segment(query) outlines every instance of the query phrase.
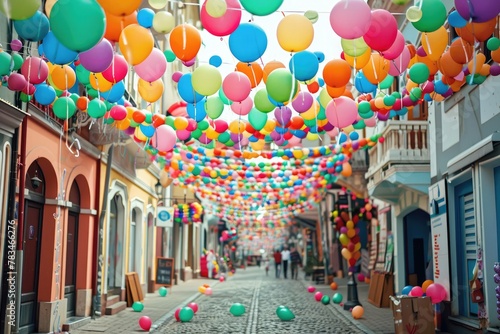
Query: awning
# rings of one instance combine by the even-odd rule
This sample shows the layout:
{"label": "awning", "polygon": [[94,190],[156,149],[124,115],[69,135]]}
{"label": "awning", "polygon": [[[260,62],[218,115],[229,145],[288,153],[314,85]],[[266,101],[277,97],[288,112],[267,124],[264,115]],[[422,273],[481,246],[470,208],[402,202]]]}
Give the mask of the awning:
{"label": "awning", "polygon": [[448,174],[452,174],[472,164],[483,157],[490,153],[494,150],[494,146],[496,142],[500,141],[500,132],[495,132],[479,142],[460,154],[449,160],[448,165],[447,163]]}

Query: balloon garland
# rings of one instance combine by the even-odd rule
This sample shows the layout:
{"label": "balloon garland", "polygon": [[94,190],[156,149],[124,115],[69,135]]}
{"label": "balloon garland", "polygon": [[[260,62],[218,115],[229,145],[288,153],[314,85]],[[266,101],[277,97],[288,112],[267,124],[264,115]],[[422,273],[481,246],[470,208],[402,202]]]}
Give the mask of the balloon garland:
{"label": "balloon garland", "polygon": [[201,216],[203,213],[203,208],[201,204],[197,202],[193,202],[188,204],[187,203],[179,204],[174,205],[174,221],[177,223],[182,223],[186,224],[195,223],[201,223]]}

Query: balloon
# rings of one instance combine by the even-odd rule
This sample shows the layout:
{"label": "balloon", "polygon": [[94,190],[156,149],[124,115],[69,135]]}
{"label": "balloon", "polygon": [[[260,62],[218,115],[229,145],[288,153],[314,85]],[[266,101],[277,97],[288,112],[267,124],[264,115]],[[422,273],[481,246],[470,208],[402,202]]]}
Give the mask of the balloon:
{"label": "balloon", "polygon": [[251,85],[250,81],[247,76],[240,72],[231,72],[224,79],[222,84],[222,88],[226,97],[230,100],[236,102],[240,102],[244,100],[249,96],[251,89]]}
{"label": "balloon", "polygon": [[136,65],[142,63],[152,52],[154,45],[154,40],[151,32],[147,29],[137,24],[131,24],[123,29],[119,39],[119,47],[122,54],[130,65]]}
{"label": "balloon", "polygon": [[450,45],[449,50],[448,50],[452,59],[459,64],[465,64],[469,62],[472,58],[474,50],[472,45],[464,39],[460,38],[456,38]]}
{"label": "balloon", "polygon": [[226,0],[227,9],[223,15],[219,16],[210,16],[207,10],[207,4],[211,3],[208,1],[204,2],[201,8],[200,19],[204,29],[205,29],[211,34],[215,36],[226,36],[230,34],[235,31],[240,23],[242,13],[240,4],[238,0]]}
{"label": "balloon", "polygon": [[455,7],[461,17],[465,20],[479,23],[488,21],[494,18],[499,15],[500,11],[500,4],[498,1],[486,2],[479,0],[454,0]]}
{"label": "balloon", "polygon": [[245,313],[245,309],[244,305],[243,305],[239,303],[235,303],[231,305],[230,309],[230,313],[234,316],[240,316],[244,314]]}
{"label": "balloon", "polygon": [[61,66],[55,66],[50,74],[51,76],[51,80],[53,84],[54,88],[61,90],[67,90],[75,85],[76,79],[76,75],[74,71],[71,67],[67,65]]}
{"label": "balloon", "polygon": [[166,296],[168,292],[167,288],[163,287],[160,287],[158,291],[160,296],[163,297],[165,297]]}
{"label": "balloon", "polygon": [[209,64],[215,67],[220,67],[218,66],[222,65],[222,60],[220,56],[216,55],[213,56],[209,58]]}
{"label": "balloon", "polygon": [[106,28],[105,32],[104,37],[110,41],[115,42],[119,41],[120,35],[123,29],[128,26],[132,24],[137,24],[137,13],[133,12],[128,15],[124,16],[117,16],[112,14],[108,12],[105,12],[106,18]]}
{"label": "balloon", "polygon": [[138,312],[142,312],[142,311],[144,308],[144,306],[142,302],[137,301],[133,303],[132,307],[133,311]]}
{"label": "balloon", "polygon": [[194,26],[187,24],[182,24],[177,26],[171,31],[170,36],[170,46],[175,55],[181,60],[186,62],[191,60],[195,58],[201,46],[201,36],[198,30]]}
{"label": "balloon", "polygon": [[330,303],[330,297],[328,295],[324,295],[323,297],[322,295],[321,302],[324,305],[329,305]]}
{"label": "balloon", "polygon": [[343,298],[342,294],[338,293],[335,293],[332,298],[332,300],[335,304],[339,304],[341,303]]}
{"label": "balloon", "polygon": [[194,315],[194,310],[190,307],[184,307],[180,310],[179,314],[179,318],[181,322],[187,322],[191,321]]}
{"label": "balloon", "polygon": [[265,84],[267,82],[267,78],[271,72],[272,73],[275,70],[281,68],[285,68],[285,65],[282,63],[278,61],[273,61],[266,63],[266,64],[263,69],[263,80]]}
{"label": "balloon", "polygon": [[362,306],[358,305],[352,309],[352,317],[355,319],[361,319],[364,313],[364,310]]}
{"label": "balloon", "polygon": [[247,63],[239,62],[236,66],[236,71],[244,73],[249,79],[251,83],[251,87],[254,88],[262,81],[263,75],[263,70],[260,65],[256,62],[253,62],[249,64]]}
{"label": "balloon", "polygon": [[448,16],[448,22],[451,27],[455,28],[459,28],[463,27],[467,24],[467,20],[464,19],[458,12],[459,11],[453,10]]}
{"label": "balloon", "polygon": [[382,54],[385,59],[390,60],[396,59],[401,53],[405,47],[405,39],[403,35],[399,30],[397,33],[396,39],[389,49],[385,50]]}
{"label": "balloon", "polygon": [[420,0],[423,2],[415,5],[421,9],[422,15],[420,19],[414,22],[411,22],[416,29],[421,32],[431,32],[435,31],[441,27],[445,23],[447,16],[447,11],[445,5],[439,0]]}
{"label": "balloon", "polygon": [[263,29],[254,23],[241,23],[238,27],[229,37],[229,47],[231,52],[235,58],[242,62],[250,63],[260,58],[264,53],[267,47],[267,36]]}
{"label": "balloon", "polygon": [[87,112],[90,117],[98,119],[104,116],[107,110],[106,106],[104,102],[98,99],[93,99],[88,103]]}
{"label": "balloon", "polygon": [[397,36],[398,29],[398,25],[396,20],[393,15],[386,10],[381,9],[377,9],[372,11],[372,17],[368,31],[362,36],[367,45],[374,50],[383,52],[390,48],[393,44]]}
{"label": "balloon", "polygon": [[410,68],[409,72],[409,76],[412,81],[418,84],[422,84],[422,83],[426,82],[429,77],[429,70],[426,64],[422,63],[416,63]]}
{"label": "balloon", "polygon": [[156,133],[151,139],[151,145],[160,151],[168,152],[173,148],[176,142],[176,135],[174,129],[168,125],[164,124],[156,128]]}
{"label": "balloon", "polygon": [[193,87],[192,82],[192,74],[190,73],[186,73],[180,77],[178,84],[178,92],[180,96],[185,102],[190,103],[198,102],[202,100],[204,96],[196,92]]}
{"label": "balloon", "polygon": [[10,74],[7,81],[9,90],[14,91],[21,91],[27,86],[27,82],[25,77],[21,74],[15,72]]}
{"label": "balloon", "polygon": [[312,95],[308,92],[304,92],[300,91],[297,95],[293,101],[292,100],[292,105],[295,110],[300,113],[306,111],[310,109],[313,103],[314,99]]}
{"label": "balloon", "polygon": [[160,79],[152,82],[148,82],[142,79],[139,79],[138,84],[138,90],[139,94],[145,101],[150,102],[155,102],[160,99],[163,93],[164,86],[162,80]]}
{"label": "balloon", "polygon": [[302,51],[293,55],[290,60],[289,65],[290,70],[293,74],[296,79],[300,81],[306,81],[314,78],[319,68],[319,64],[317,56],[313,53],[309,51]]}
{"label": "balloon", "polygon": [[444,51],[445,51],[448,45],[448,33],[445,27],[441,26],[441,27],[433,32],[428,33],[424,33],[422,37],[422,46],[426,53],[429,58],[435,61],[439,59]]}
{"label": "balloon", "polygon": [[214,94],[220,89],[222,82],[222,77],[220,73],[215,66],[204,64],[198,67],[193,71],[191,80],[194,90],[198,93],[202,95],[209,96]]}
{"label": "balloon", "polygon": [[218,18],[222,16],[226,13],[227,9],[227,4],[225,0],[207,0],[206,3],[206,8],[207,12],[210,16],[214,18]]}
{"label": "balloon", "polygon": [[411,289],[410,293],[412,297],[422,297],[423,293],[423,289],[421,287],[417,286],[416,286]]}
{"label": "balloon", "polygon": [[69,49],[79,52],[87,51],[93,47],[103,38],[105,30],[106,23],[105,13],[99,4],[95,1],[81,0],[64,1],[64,0],[55,3],[52,9],[50,17],[50,29],[60,42]]}
{"label": "balloon", "polygon": [[236,102],[231,105],[231,109],[235,114],[243,116],[248,114],[249,113],[253,106],[253,100],[249,97],[246,98],[246,99],[240,102]]}
{"label": "balloon", "polygon": [[155,9],[164,9],[168,2],[168,0],[149,0],[148,2],[151,7]]}
{"label": "balloon", "polygon": [[68,97],[61,97],[56,99],[53,105],[53,111],[56,117],[65,120],[70,118],[75,114],[76,110],[76,106],[72,99]]}
{"label": "balloon", "polygon": [[268,117],[265,113],[261,112],[255,108],[252,108],[249,113],[248,116],[249,123],[252,125],[253,129],[257,130],[258,131],[262,130],[266,124]]}
{"label": "balloon", "polygon": [[[202,100],[194,104],[188,103],[186,109],[189,116],[191,118],[198,122],[202,121],[207,115],[205,108],[206,104],[206,100]],[[176,126],[177,130],[181,129]],[[180,118],[181,117],[177,117],[176,120]],[[175,120],[174,123],[175,125]]]}
{"label": "balloon", "polygon": [[90,85],[94,90],[98,91],[102,91],[106,92],[112,88],[112,83],[108,81],[103,77],[101,73],[93,73],[89,75],[89,81]]}
{"label": "balloon", "polygon": [[[38,57],[27,57],[21,67],[21,73],[29,83],[35,84],[39,84],[43,83],[47,79],[49,70],[47,63],[42,59]],[[7,53],[3,52],[5,53],[0,53],[0,56]],[[7,73],[0,73],[0,74],[4,75]]]}
{"label": "balloon", "polygon": [[268,76],[266,84],[266,89],[269,95],[269,97],[278,102],[281,103],[291,100],[295,94],[298,88],[298,83],[294,79],[291,73],[286,69],[280,69],[275,70]]}
{"label": "balloon", "polygon": [[409,285],[407,286],[406,286],[402,289],[401,294],[404,295],[408,295],[411,291],[413,288],[413,286]]}
{"label": "balloon", "polygon": [[147,316],[143,316],[139,318],[139,325],[141,328],[142,329],[146,331],[149,331],[152,325],[152,321],[150,317]]}
{"label": "balloon", "polygon": [[342,128],[346,127],[350,125],[356,121],[357,115],[357,105],[353,100],[343,96],[336,98],[329,102],[326,108],[326,116],[329,122],[333,125],[337,127]]}
{"label": "balloon", "polygon": [[175,312],[174,311],[174,316],[177,322],[180,322],[180,318],[179,316],[181,309],[182,308],[177,308]]}
{"label": "balloon", "polygon": [[29,18],[34,15],[41,5],[41,0],[28,0],[24,1],[10,0],[0,1],[0,10],[8,19],[15,20],[24,20]]}
{"label": "balloon", "polygon": [[280,320],[285,321],[289,321],[294,319],[295,317],[295,316],[292,311],[287,308],[281,308],[277,310],[277,314]]}
{"label": "balloon", "polygon": [[132,13],[139,8],[140,4],[141,4],[142,0],[124,0],[117,2],[113,0],[96,0],[102,7],[105,11],[117,16],[126,16]]}
{"label": "balloon", "polygon": [[167,68],[167,61],[162,51],[156,48],[153,48],[152,51],[146,59],[140,63],[134,66],[134,70],[138,76],[142,79],[146,81],[151,82],[155,81],[159,79],[164,75]]}
{"label": "balloon", "polygon": [[369,62],[363,68],[363,74],[368,81],[373,84],[378,84],[384,80],[388,74],[390,67],[390,62],[377,53],[373,53]]}
{"label": "balloon", "polygon": [[42,44],[43,46],[43,54],[51,63],[56,64],[67,64],[71,62],[76,59],[78,53],[74,51],[69,49],[60,42],[53,33],[52,31],[49,31],[43,40]]}
{"label": "balloon", "polygon": [[478,41],[483,42],[490,38],[494,31],[496,26],[496,20],[495,18],[488,21],[481,23],[473,23],[475,22],[468,23],[462,28],[455,28],[456,33],[461,37],[468,42],[472,44],[476,43]]}
{"label": "balloon", "polygon": [[406,70],[409,64],[410,60],[410,52],[407,47],[405,47],[402,52],[400,56],[399,56],[395,59],[389,62],[389,71],[388,73],[393,76],[398,76]]}
{"label": "balloon", "polygon": [[56,98],[56,93],[54,88],[46,84],[42,84],[38,85],[34,94],[35,100],[42,105],[50,105]]}
{"label": "balloon", "polygon": [[[108,82],[115,83],[121,81],[127,76],[128,70],[128,66],[127,62],[124,57],[118,54],[115,54],[111,63],[102,73],[102,75]],[[84,84],[81,79],[79,77],[80,83]],[[78,70],[77,73],[78,76]]]}
{"label": "balloon", "polygon": [[370,49],[366,43],[363,38],[350,39],[346,39],[342,38],[341,41],[341,45],[342,49],[346,55],[348,55],[352,57],[355,57],[360,56],[366,53],[366,51]]}
{"label": "balloon", "polygon": [[19,36],[24,39],[30,41],[40,41],[45,37],[49,30],[49,21],[47,17],[41,11],[36,11],[33,16],[30,17],[23,20],[14,20],[14,27]]}
{"label": "balloon", "polygon": [[170,33],[175,26],[175,19],[173,15],[169,12],[167,11],[158,11],[154,16],[152,24],[154,30],[161,34],[166,34]]}
{"label": "balloon", "polygon": [[344,60],[340,59],[335,59],[328,62],[325,66],[323,70],[323,78],[326,84],[327,85],[333,87],[343,87],[350,81],[351,75],[352,70],[348,63]]}
{"label": "balloon", "polygon": [[108,68],[111,64],[113,60],[114,54],[113,48],[110,42],[106,39],[102,39],[99,43],[89,50],[79,54],[79,58],[80,64],[90,72],[102,72]]}
{"label": "balloon", "polygon": [[188,304],[188,307],[192,309],[195,314],[197,313],[198,309],[198,304],[194,302],[192,302]]}
{"label": "balloon", "polygon": [[[207,289],[206,287],[205,294],[206,295],[212,295],[213,293],[212,289],[209,287]],[[220,135],[219,138],[220,140]]]}
{"label": "balloon", "polygon": [[330,288],[333,290],[337,290],[338,288],[338,284],[336,282],[332,282],[330,285]]}
{"label": "balloon", "polygon": [[277,26],[277,35],[278,41],[282,49],[291,52],[298,52],[307,49],[312,43],[314,35],[314,30],[312,24],[305,16],[297,14],[291,14],[284,17]]}
{"label": "balloon", "polygon": [[432,283],[427,287],[426,292],[426,296],[430,297],[433,304],[435,304],[439,303],[445,299],[447,294],[445,288],[441,285],[437,283]]}
{"label": "balloon", "polygon": [[137,20],[138,24],[145,28],[149,28],[152,27],[155,14],[155,12],[151,9],[147,8],[143,8],[138,11],[137,16]]}
{"label": "balloon", "polygon": [[216,119],[222,114],[224,107],[224,105],[221,99],[217,96],[210,96],[205,103],[205,110],[207,115],[212,119]]}
{"label": "balloon", "polygon": [[240,0],[241,4],[245,10],[254,15],[259,16],[266,16],[278,10],[278,9],[282,4],[284,0]]}
{"label": "balloon", "polygon": [[316,288],[313,286],[309,286],[307,289],[308,292],[311,293],[315,292]]}
{"label": "balloon", "polygon": [[345,39],[355,39],[363,36],[369,30],[372,17],[372,13],[368,4],[362,0],[344,0],[337,2],[330,12],[330,23],[332,28],[337,35]]}
{"label": "balloon", "polygon": [[323,296],[322,292],[319,291],[315,293],[314,296],[315,300],[319,302]]}

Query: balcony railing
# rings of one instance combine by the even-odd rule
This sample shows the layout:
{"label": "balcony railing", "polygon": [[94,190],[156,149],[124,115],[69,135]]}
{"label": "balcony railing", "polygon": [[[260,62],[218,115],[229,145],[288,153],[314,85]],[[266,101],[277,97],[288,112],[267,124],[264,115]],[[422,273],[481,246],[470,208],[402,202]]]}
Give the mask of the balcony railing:
{"label": "balcony railing", "polygon": [[367,179],[371,177],[379,170],[386,170],[394,165],[424,165],[430,163],[430,156],[428,144],[428,125],[427,121],[406,121],[390,120],[382,133],[385,142],[375,145],[369,152],[369,156],[370,166],[366,175]]}

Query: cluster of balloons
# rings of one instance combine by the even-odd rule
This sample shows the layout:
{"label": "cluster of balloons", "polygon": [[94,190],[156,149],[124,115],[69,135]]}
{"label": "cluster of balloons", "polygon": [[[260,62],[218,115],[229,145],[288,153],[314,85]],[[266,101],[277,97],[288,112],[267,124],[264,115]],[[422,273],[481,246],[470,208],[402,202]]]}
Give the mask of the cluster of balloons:
{"label": "cluster of balloons", "polygon": [[412,297],[421,297],[425,296],[430,297],[433,304],[437,304],[446,299],[447,295],[446,289],[440,283],[435,283],[431,280],[427,280],[422,283],[422,286],[409,286],[411,285],[406,286],[402,289],[401,294]]}
{"label": "cluster of balloons", "polygon": [[280,320],[285,321],[290,321],[294,319],[295,319],[295,314],[287,307],[283,305],[279,305],[276,310],[276,314]]}
{"label": "cluster of balloons", "polygon": [[174,318],[175,318],[177,322],[189,322],[191,321],[198,310],[198,306],[196,303],[192,302],[187,305],[188,306],[177,308],[174,314]]}
{"label": "cluster of balloons", "polygon": [[201,204],[197,202],[193,202],[191,203],[186,203],[174,205],[174,222],[187,224],[194,223],[201,223],[201,217],[203,213],[203,208]]}
{"label": "cluster of balloons", "polygon": [[[497,286],[495,288],[497,303],[497,305],[500,304],[500,263],[496,261],[493,268],[495,273],[494,276],[494,281]],[[497,306],[497,317],[500,321],[500,310]]]}
{"label": "cluster of balloons", "polygon": [[227,230],[222,231],[220,239],[220,242],[227,242],[232,241],[237,239],[238,235],[236,228],[234,226]]}
{"label": "cluster of balloons", "polygon": [[361,241],[359,235],[359,228],[355,226],[359,221],[359,216],[355,215],[351,219],[348,212],[344,210],[340,211],[340,212],[336,210],[332,212],[332,215],[336,224],[336,227],[340,233],[339,240],[342,246],[342,250],[341,253],[345,260],[348,261],[350,271],[354,272],[357,261],[361,258]]}
{"label": "cluster of balloons", "polygon": [[209,296],[212,295],[213,291],[209,284],[202,284],[198,289],[198,291],[202,294]]}

